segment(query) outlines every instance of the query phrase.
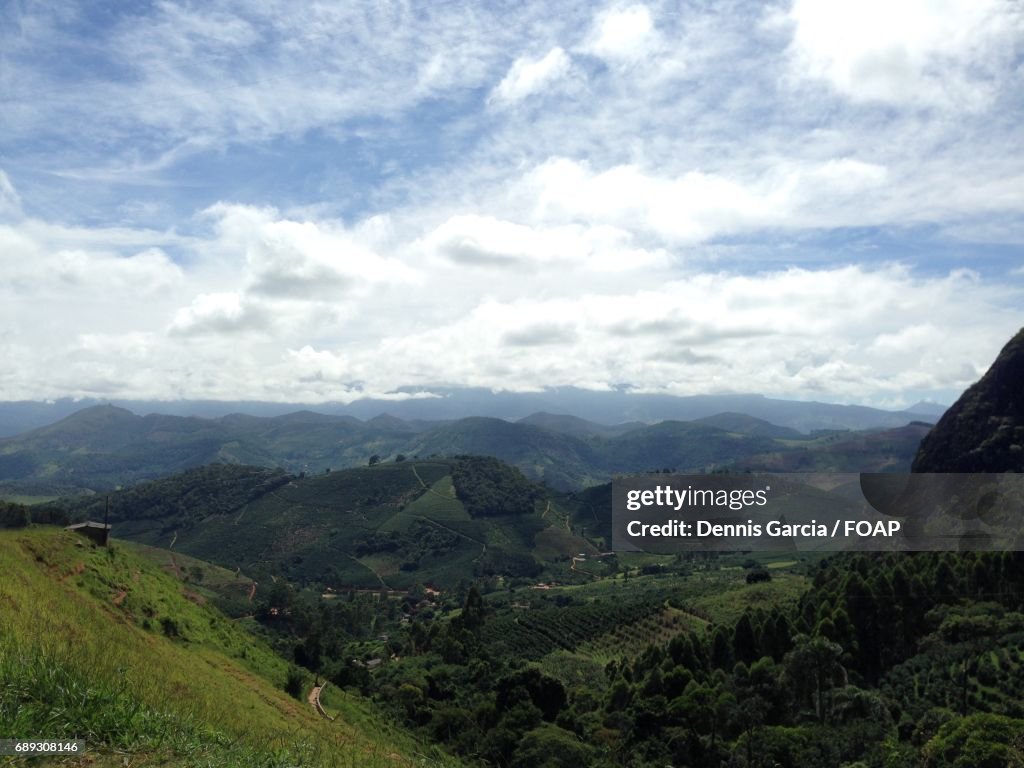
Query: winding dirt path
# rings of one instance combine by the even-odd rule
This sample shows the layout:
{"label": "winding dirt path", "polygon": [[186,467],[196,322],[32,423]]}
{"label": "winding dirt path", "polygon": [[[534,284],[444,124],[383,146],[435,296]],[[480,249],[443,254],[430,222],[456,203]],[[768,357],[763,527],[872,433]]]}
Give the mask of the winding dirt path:
{"label": "winding dirt path", "polygon": [[426,492],[448,501],[453,501],[455,497],[446,495],[436,491],[430,486],[428,486],[419,474],[414,464],[411,468],[418,481]]}
{"label": "winding dirt path", "polygon": [[315,685],[312,689],[307,698],[308,702],[321,716],[329,721],[333,721],[335,719],[327,714],[320,701],[320,694],[322,690],[326,685],[326,682],[321,685]]}

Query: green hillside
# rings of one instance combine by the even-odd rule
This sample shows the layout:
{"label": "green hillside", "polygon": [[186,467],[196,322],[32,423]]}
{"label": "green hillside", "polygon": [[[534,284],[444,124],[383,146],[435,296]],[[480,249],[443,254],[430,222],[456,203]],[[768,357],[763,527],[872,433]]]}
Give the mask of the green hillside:
{"label": "green hillside", "polygon": [[120,537],[204,559],[232,569],[238,568],[264,583],[272,576],[307,586],[405,589],[424,582],[447,586],[489,575],[534,578],[548,568],[567,570],[571,555],[590,545],[577,539],[567,512],[549,492],[527,480],[517,469],[488,458],[464,457],[454,459],[393,462],[302,477],[259,468],[215,464],[105,495],[71,499],[36,508],[38,515],[55,509],[73,519],[102,519],[106,514]]}
{"label": "green hillside", "polygon": [[921,442],[931,429],[931,425],[921,422],[913,422],[905,426],[891,429],[856,432],[836,432],[826,433],[809,440],[781,441],[781,447],[745,458],[737,462],[738,466],[754,471],[783,472],[907,472]]}
{"label": "green hillside", "polygon": [[[166,766],[423,765],[422,749],[402,734],[381,725],[368,706],[349,696],[333,723],[320,718],[304,699],[311,681],[233,621],[210,606],[202,596],[115,540],[110,548],[99,548],[77,535],[53,527],[0,532],[0,607],[0,737],[84,738],[89,752],[76,762],[61,760],[60,765],[119,766]],[[290,677],[298,698],[286,694]]]}

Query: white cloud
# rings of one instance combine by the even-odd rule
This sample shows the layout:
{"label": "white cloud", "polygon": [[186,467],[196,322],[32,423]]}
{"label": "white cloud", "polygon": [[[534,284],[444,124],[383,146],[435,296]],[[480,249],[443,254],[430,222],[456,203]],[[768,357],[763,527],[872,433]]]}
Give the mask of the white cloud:
{"label": "white cloud", "polygon": [[195,334],[223,334],[228,333],[265,330],[269,325],[269,318],[266,312],[246,301],[238,293],[215,293],[198,295],[189,306],[178,310],[169,329],[172,334],[190,335]]}
{"label": "white cloud", "polygon": [[77,288],[87,284],[95,289],[108,291],[115,295],[121,295],[126,291],[148,294],[179,284],[182,278],[182,270],[159,249],[153,248],[127,257],[78,251],[63,251],[56,253],[53,265],[53,275],[62,282]]}
{"label": "white cloud", "polygon": [[583,218],[588,221],[612,223],[628,231],[645,231],[675,243],[701,243],[717,236],[770,227],[798,227],[847,224],[852,213],[863,222],[874,220],[861,196],[881,186],[888,176],[883,166],[846,157],[810,164],[779,161],[760,174],[732,178],[715,173],[691,171],[674,178],[657,177],[634,165],[617,166],[595,173],[585,165],[561,157],[539,165],[523,182],[534,191],[537,217],[548,222]]}
{"label": "white cloud", "polygon": [[9,286],[25,296],[73,294],[80,298],[89,297],[115,302],[126,295],[134,297],[164,294],[182,283],[183,271],[158,247],[124,255],[110,248],[98,249],[87,240],[76,247],[60,247],[68,244],[66,234],[58,230],[54,232],[35,219],[13,226],[0,225],[0,261],[4,276],[0,289]]}
{"label": "white cloud", "polygon": [[829,0],[795,0],[787,16],[794,29],[789,51],[796,76],[824,80],[839,92],[853,100],[980,109],[994,98],[996,79],[1012,68],[1015,48],[1020,47],[1023,15],[1020,6],[1003,0],[908,0],[897,3],[874,0],[836,3]]}
{"label": "white cloud", "polygon": [[219,204],[207,210],[206,215],[215,221],[218,237],[210,249],[231,261],[244,262],[243,285],[246,291],[264,297],[301,300],[333,300],[364,290],[376,283],[408,283],[417,280],[416,272],[398,260],[378,255],[338,222],[288,219],[273,209],[236,205]]}
{"label": "white cloud", "polygon": [[[11,104],[4,130],[11,136],[29,137],[53,133],[55,115],[78,132],[73,149],[85,142],[112,143],[146,137],[146,155],[153,157],[180,150],[179,161],[192,152],[282,136],[295,138],[314,128],[347,134],[346,121],[383,115],[393,118],[423,102],[492,83],[508,52],[523,42],[518,27],[538,17],[539,7],[514,7],[505,11],[445,2],[415,9],[401,3],[379,2],[318,4],[268,0],[255,5],[215,0],[196,7],[160,2],[146,12],[115,14],[89,42],[90,57],[104,73],[96,76],[84,67],[80,78],[70,71],[50,71],[37,56],[44,48],[60,59],[80,53],[62,15],[43,8],[20,8],[3,40]],[[117,163],[125,169],[151,167],[152,159],[141,161],[131,145]]]}
{"label": "white cloud", "polygon": [[[476,386],[526,391],[550,386],[617,387],[682,394],[718,391],[757,391],[775,395],[849,399],[898,398],[908,390],[951,394],[969,384],[1021,323],[1020,290],[963,270],[926,278],[901,265],[781,269],[751,274],[671,269],[662,261],[609,274],[583,266],[610,253],[636,248],[626,230],[575,225],[523,225],[484,216],[452,216],[416,242],[397,247],[410,260],[428,256],[414,282],[389,280],[389,271],[401,271],[396,257],[369,256],[368,267],[340,266],[330,257],[338,246],[363,248],[396,240],[395,223],[381,220],[348,229],[332,221],[287,218],[269,209],[222,207],[208,213],[216,225],[209,237],[191,246],[205,257],[184,270],[155,249],[127,257],[69,249],[49,250],[17,229],[0,229],[6,268],[17,262],[51,265],[33,274],[34,293],[8,283],[0,315],[0,348],[17,367],[0,378],[4,398],[80,395],[324,401],[393,394],[400,387]],[[279,278],[278,267],[305,280],[325,279],[303,270],[325,262],[352,284],[298,295],[260,290],[261,279]],[[874,183],[882,172],[838,161],[803,170],[816,183]],[[472,257],[458,261],[457,245]],[[500,281],[489,259],[499,259]]]}
{"label": "white cloud", "polygon": [[448,219],[426,237],[423,244],[428,250],[457,265],[494,268],[531,268],[558,263],[564,268],[574,266],[601,271],[618,272],[666,265],[668,258],[663,250],[647,250],[633,246],[628,232],[610,226],[586,227],[570,224],[552,227],[534,227],[501,220],[490,216],[458,215]]}
{"label": "white cloud", "polygon": [[501,104],[512,104],[547,88],[554,82],[562,78],[568,73],[571,63],[570,58],[561,47],[554,47],[543,57],[536,60],[523,57],[516,59],[506,75],[493,91],[490,97],[492,101]]}
{"label": "white cloud", "polygon": [[640,4],[606,10],[597,17],[583,50],[608,61],[617,63],[634,61],[647,55],[656,38],[656,33],[651,13],[647,6]]}
{"label": "white cloud", "polygon": [[[908,389],[955,390],[966,387],[989,362],[1013,324],[996,306],[1012,294],[983,284],[971,273],[956,273],[933,279],[917,279],[900,266],[874,270],[852,267],[817,270],[790,269],[756,276],[700,274],[656,288],[615,295],[582,294],[571,299],[523,299],[507,302],[485,301],[461,318],[425,332],[383,339],[378,357],[355,356],[351,368],[380,377],[377,387],[394,377],[414,375],[420,384],[465,384],[502,389],[532,390],[540,386],[631,386],[638,390],[688,394],[716,391],[755,391],[782,396],[822,394],[857,399],[866,387],[876,394],[901,392]],[[947,309],[937,318],[936,305]]]}

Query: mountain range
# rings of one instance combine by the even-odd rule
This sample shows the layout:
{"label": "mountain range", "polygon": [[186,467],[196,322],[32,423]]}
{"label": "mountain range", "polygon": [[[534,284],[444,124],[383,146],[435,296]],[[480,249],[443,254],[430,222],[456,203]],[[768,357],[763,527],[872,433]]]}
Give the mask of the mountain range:
{"label": "mountain range", "polygon": [[915,419],[931,420],[941,416],[946,407],[930,402],[920,402],[902,411],[888,411],[870,407],[777,399],[754,394],[703,395],[683,397],[615,391],[598,392],[573,388],[551,389],[533,393],[495,392],[469,388],[429,392],[400,392],[397,399],[364,399],[347,404],[325,403],[316,405],[246,401],[232,402],[211,401],[75,400],[0,402],[0,437],[11,436],[51,424],[89,406],[106,404],[119,406],[135,413],[216,418],[235,413],[266,417],[280,416],[308,409],[327,415],[350,416],[364,421],[385,412],[405,421],[450,421],[472,416],[522,420],[538,413],[567,414],[598,424],[649,423],[666,420],[694,421],[725,412],[737,412],[805,433],[826,429],[862,429],[896,427]]}
{"label": "mountain range", "polygon": [[0,486],[9,493],[50,496],[109,489],[212,463],[220,463],[280,468],[297,475],[365,465],[375,458],[489,455],[520,468],[528,477],[567,491],[608,481],[616,473],[662,469],[701,471],[723,467],[738,469],[814,469],[822,471],[906,470],[929,424],[917,420],[891,429],[877,428],[856,432],[822,432],[810,435],[742,413],[723,412],[691,422],[668,420],[652,424],[637,422],[606,425],[573,416],[536,412],[516,422],[478,416],[443,422],[408,420],[384,413],[364,421],[351,416],[300,411],[273,417],[231,414],[215,418],[153,414],[141,416],[114,405],[97,405],[79,411],[51,425],[0,440]]}

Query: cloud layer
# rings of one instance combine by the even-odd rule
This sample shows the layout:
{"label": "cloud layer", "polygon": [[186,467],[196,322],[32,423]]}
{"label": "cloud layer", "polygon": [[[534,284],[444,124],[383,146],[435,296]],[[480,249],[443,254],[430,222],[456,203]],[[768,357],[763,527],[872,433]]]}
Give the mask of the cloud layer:
{"label": "cloud layer", "polygon": [[949,400],[976,378],[1024,319],[1024,154],[1022,145],[1024,12],[1010,2],[819,3],[634,3],[495,6],[455,2],[413,8],[401,3],[305,4],[217,0],[196,7],[167,1],[147,10],[102,11],[87,3],[17,9],[1,33],[5,119],[0,134],[0,348],[0,400],[77,396],[327,401],[462,386],[523,390],[566,386],[680,393],[737,391],[901,406],[922,397]]}

